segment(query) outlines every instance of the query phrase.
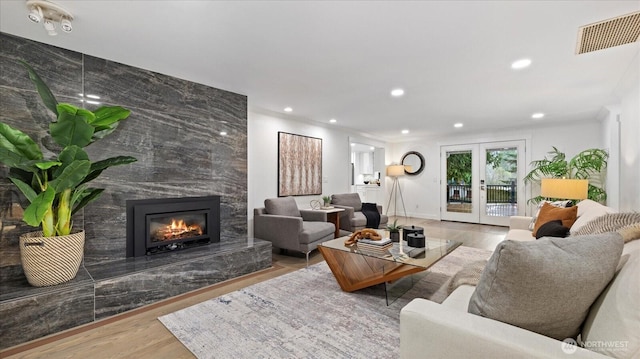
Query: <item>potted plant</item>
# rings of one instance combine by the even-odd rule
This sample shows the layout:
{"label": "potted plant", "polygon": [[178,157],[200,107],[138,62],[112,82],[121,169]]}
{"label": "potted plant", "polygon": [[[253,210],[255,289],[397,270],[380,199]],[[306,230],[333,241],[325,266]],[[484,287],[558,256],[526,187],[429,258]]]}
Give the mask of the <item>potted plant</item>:
{"label": "potted plant", "polygon": [[397,224],[397,219],[391,224],[387,225],[386,229],[390,232],[390,239],[395,242],[399,242],[400,234],[400,230],[402,226]]}
{"label": "potted plant", "polygon": [[323,202],[325,208],[330,207],[331,199],[331,197],[329,196],[322,196]]}
{"label": "potted plant", "polygon": [[92,111],[64,103],[58,103],[51,91],[34,70],[26,62],[22,61],[45,106],[56,115],[56,120],[50,123],[48,133],[60,149],[56,155],[46,158],[38,144],[22,131],[0,121],[0,162],[9,168],[9,179],[24,195],[30,203],[24,212],[23,221],[30,226],[40,227],[41,231],[28,233],[20,237],[20,246],[22,265],[29,283],[35,286],[46,286],[62,283],[74,278],[82,260],[84,249],[84,230],[73,230],[72,216],[79,210],[99,197],[105,189],[88,187],[88,183],[96,178],[106,169],[112,166],[128,164],[137,161],[133,156],[119,156],[93,162],[83,148],[113,132],[120,121],[129,117],[130,111],[118,106],[104,106]]}
{"label": "potted plant", "polygon": [[[588,198],[597,202],[604,202],[606,199],[606,193],[601,177],[602,172],[607,166],[608,153],[602,149],[593,148],[582,151],[567,161],[565,153],[559,151],[555,146],[552,151],[547,152],[551,156],[546,157],[541,160],[535,160],[530,163],[532,169],[524,178],[525,183],[539,183],[542,178],[559,178],[588,179]],[[529,200],[533,203],[538,203],[545,199],[542,195]]]}

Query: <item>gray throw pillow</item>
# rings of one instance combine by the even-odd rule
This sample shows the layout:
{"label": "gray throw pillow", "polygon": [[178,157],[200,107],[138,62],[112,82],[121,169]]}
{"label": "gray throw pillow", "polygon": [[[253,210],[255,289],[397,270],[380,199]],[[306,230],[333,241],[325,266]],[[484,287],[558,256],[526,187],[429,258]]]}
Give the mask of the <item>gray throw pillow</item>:
{"label": "gray throw pillow", "polygon": [[300,217],[302,216],[295,201],[293,197],[283,197],[281,198],[275,198],[267,199],[264,201],[267,214]]}
{"label": "gray throw pillow", "polygon": [[561,238],[544,237],[539,240],[526,242],[507,240],[500,243],[491,257],[470,300],[468,312],[503,322],[560,340],[576,337],[591,305],[613,277],[623,249],[623,238],[616,232],[596,235]]}

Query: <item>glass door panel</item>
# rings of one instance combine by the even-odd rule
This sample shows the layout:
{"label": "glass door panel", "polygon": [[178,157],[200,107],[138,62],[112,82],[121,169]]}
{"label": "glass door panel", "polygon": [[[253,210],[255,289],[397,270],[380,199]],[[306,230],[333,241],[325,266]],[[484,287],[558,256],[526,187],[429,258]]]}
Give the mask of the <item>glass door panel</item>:
{"label": "glass door panel", "polygon": [[524,203],[518,203],[519,199],[524,200],[523,184],[522,179],[524,175],[524,141],[510,141],[506,142],[486,143],[480,144],[480,161],[481,169],[480,188],[481,192],[480,205],[480,223],[508,226],[509,216],[524,215]]}
{"label": "glass door panel", "polygon": [[478,156],[477,145],[463,145],[461,146],[443,146],[441,150],[442,158],[442,182],[441,189],[442,193],[441,216],[443,220],[450,220],[470,222],[478,222],[478,192],[472,189],[477,188],[478,178]]}

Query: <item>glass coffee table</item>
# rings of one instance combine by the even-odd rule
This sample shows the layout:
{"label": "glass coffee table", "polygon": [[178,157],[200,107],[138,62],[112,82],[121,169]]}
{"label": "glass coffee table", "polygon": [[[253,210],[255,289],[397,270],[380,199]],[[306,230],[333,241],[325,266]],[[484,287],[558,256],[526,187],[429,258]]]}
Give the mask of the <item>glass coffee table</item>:
{"label": "glass coffee table", "polygon": [[352,246],[345,246],[345,241],[350,237],[343,237],[327,241],[318,246],[319,250],[343,291],[351,292],[384,283],[386,300],[388,306],[395,295],[391,292],[398,280],[410,275],[421,272],[426,270],[457,248],[462,243],[451,240],[431,239],[425,240],[425,248],[417,248],[409,247],[406,241],[402,241],[402,249],[399,243],[393,243],[393,247],[381,254],[358,248],[357,244]]}

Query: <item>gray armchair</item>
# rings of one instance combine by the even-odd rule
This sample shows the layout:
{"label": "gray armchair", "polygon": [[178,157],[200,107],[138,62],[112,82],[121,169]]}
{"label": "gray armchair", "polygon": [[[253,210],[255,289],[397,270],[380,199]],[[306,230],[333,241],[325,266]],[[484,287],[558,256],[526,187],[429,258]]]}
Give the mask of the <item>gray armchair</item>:
{"label": "gray armchair", "polygon": [[308,262],[310,252],[317,248],[318,244],[334,238],[335,229],[334,224],[326,222],[326,213],[312,210],[299,210],[293,197],[265,199],[265,208],[254,208],[254,237],[270,241],[274,247],[284,250],[292,250],[304,253]]}
{"label": "gray armchair", "polygon": [[[336,194],[332,195],[331,202],[332,205],[337,208],[344,208],[345,212],[341,212],[340,221],[340,228],[347,231],[352,232],[365,228],[367,220],[365,216],[362,212],[362,203],[358,193],[346,193],[344,194]],[[378,228],[385,228],[388,222],[388,216],[383,214],[382,213],[382,205],[377,205],[378,211],[380,214],[380,223]]]}

